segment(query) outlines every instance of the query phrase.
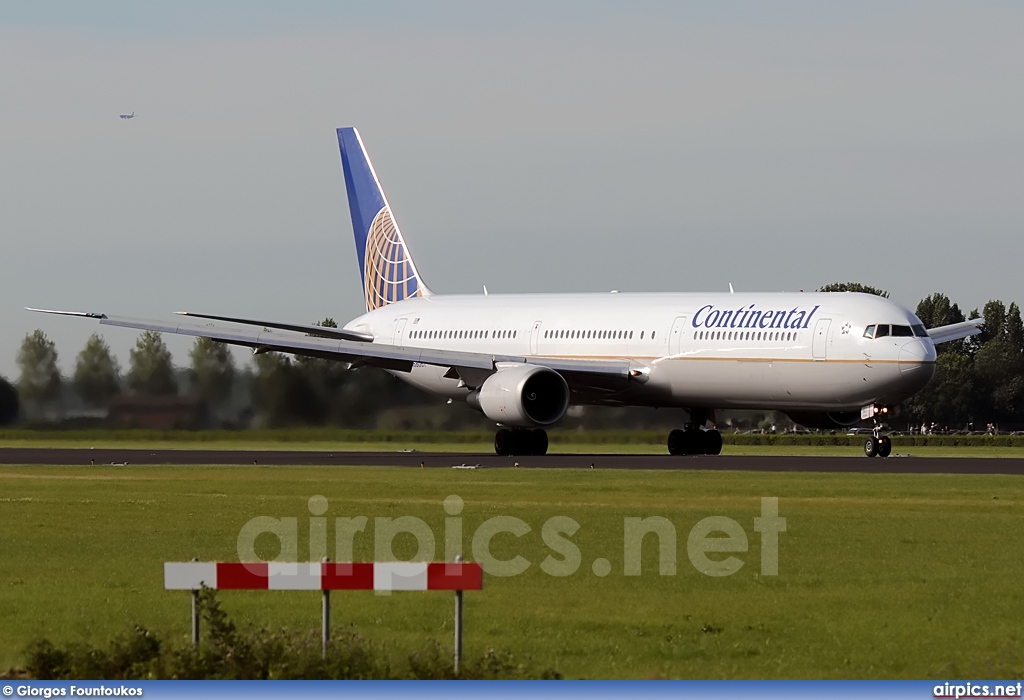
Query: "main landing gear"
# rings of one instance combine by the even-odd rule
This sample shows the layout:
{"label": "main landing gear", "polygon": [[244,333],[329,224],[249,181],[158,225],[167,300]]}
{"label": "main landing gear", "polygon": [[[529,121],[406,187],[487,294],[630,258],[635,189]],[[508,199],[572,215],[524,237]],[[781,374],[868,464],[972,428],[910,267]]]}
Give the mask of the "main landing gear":
{"label": "main landing gear", "polygon": [[878,418],[878,414],[886,414],[890,411],[887,406],[880,409],[876,409],[876,415],[873,420],[872,436],[867,439],[864,446],[865,453],[867,457],[873,457],[877,456],[886,457],[890,456],[892,449],[892,445],[890,437],[882,434],[884,427]]}
{"label": "main landing gear", "polygon": [[667,443],[670,455],[717,455],[721,453],[723,442],[720,432],[716,429],[704,430],[700,427],[708,422],[715,423],[714,411],[708,410],[690,409],[691,422],[682,429],[675,429],[670,432]]}
{"label": "main landing gear", "polygon": [[548,437],[546,431],[542,429],[513,429],[501,428],[495,433],[495,453],[500,456],[538,456],[546,454],[548,446]]}
{"label": "main landing gear", "polygon": [[689,427],[683,430],[677,429],[672,430],[668,437],[668,448],[671,455],[717,455],[721,453],[723,442],[720,432],[716,430],[703,430],[699,428]]}

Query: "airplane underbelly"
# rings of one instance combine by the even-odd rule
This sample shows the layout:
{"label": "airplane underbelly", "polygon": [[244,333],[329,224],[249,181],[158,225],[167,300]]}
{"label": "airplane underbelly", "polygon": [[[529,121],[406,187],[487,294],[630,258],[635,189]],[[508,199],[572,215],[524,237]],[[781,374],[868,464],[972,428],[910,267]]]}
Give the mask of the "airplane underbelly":
{"label": "airplane underbelly", "polygon": [[695,406],[710,405],[722,407],[733,405],[764,405],[775,401],[778,394],[778,386],[773,374],[774,363],[765,361],[692,358],[668,360],[658,365],[658,374],[651,379],[667,385],[674,403],[681,406]]}
{"label": "airplane underbelly", "polygon": [[[853,384],[850,363],[824,361],[734,360],[716,359],[685,359],[667,360],[659,364],[657,374],[652,373],[652,381],[666,387],[674,405],[689,406],[789,408],[800,407],[828,409],[856,405],[866,389]],[[872,384],[871,390],[877,390],[877,384]]]}

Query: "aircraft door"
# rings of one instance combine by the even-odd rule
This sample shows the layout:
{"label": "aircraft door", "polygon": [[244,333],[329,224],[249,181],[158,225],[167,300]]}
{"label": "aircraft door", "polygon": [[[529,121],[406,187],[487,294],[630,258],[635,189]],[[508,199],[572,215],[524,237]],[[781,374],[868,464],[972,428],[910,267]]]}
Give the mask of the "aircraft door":
{"label": "aircraft door", "polygon": [[669,355],[676,355],[681,352],[682,342],[685,332],[687,316],[680,316],[675,319],[670,332],[669,341]]}
{"label": "aircraft door", "polygon": [[530,338],[530,353],[534,355],[538,354],[539,338],[540,338],[542,322],[540,321],[536,321],[533,326]]}
{"label": "aircraft door", "polygon": [[404,343],[404,336],[407,318],[401,318],[396,321],[395,330],[392,341],[393,345],[401,347]]}
{"label": "aircraft door", "polygon": [[825,360],[827,353],[827,342],[831,319],[819,319],[816,324],[812,341],[812,357],[816,360]]}

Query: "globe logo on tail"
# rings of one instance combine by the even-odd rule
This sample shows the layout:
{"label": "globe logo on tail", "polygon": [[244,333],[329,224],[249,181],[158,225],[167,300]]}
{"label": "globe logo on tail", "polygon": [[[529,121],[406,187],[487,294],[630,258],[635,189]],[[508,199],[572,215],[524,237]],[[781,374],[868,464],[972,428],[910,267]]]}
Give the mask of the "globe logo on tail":
{"label": "globe logo on tail", "polygon": [[395,225],[389,207],[385,206],[376,215],[370,227],[366,241],[364,267],[365,274],[364,289],[366,309],[370,311],[413,296],[422,296],[421,285],[400,233]]}

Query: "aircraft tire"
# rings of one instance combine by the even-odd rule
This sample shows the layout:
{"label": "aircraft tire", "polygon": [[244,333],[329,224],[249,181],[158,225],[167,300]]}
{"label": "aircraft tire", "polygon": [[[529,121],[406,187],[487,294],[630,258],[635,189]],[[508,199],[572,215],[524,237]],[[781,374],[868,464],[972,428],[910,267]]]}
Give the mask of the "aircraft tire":
{"label": "aircraft tire", "polygon": [[720,432],[716,430],[709,430],[704,435],[705,454],[712,455],[717,455],[721,454],[723,444],[723,440]]}
{"label": "aircraft tire", "polygon": [[865,441],[864,450],[867,457],[872,458],[879,454],[880,446],[880,440],[872,436]]}
{"label": "aircraft tire", "polygon": [[673,429],[668,436],[667,444],[670,455],[678,456],[685,454],[684,447],[686,443],[686,435],[684,431],[679,429]]}
{"label": "aircraft tire", "polygon": [[879,438],[878,456],[885,458],[890,456],[892,449],[892,444],[890,436],[883,436]]}
{"label": "aircraft tire", "polygon": [[512,431],[505,428],[501,428],[496,432],[494,445],[496,454],[500,456],[509,456],[513,454],[513,444],[514,440]]}
{"label": "aircraft tire", "polygon": [[531,447],[530,454],[537,456],[542,456],[546,454],[548,449],[549,443],[548,436],[545,430],[538,428],[531,431],[530,436],[530,443]]}

